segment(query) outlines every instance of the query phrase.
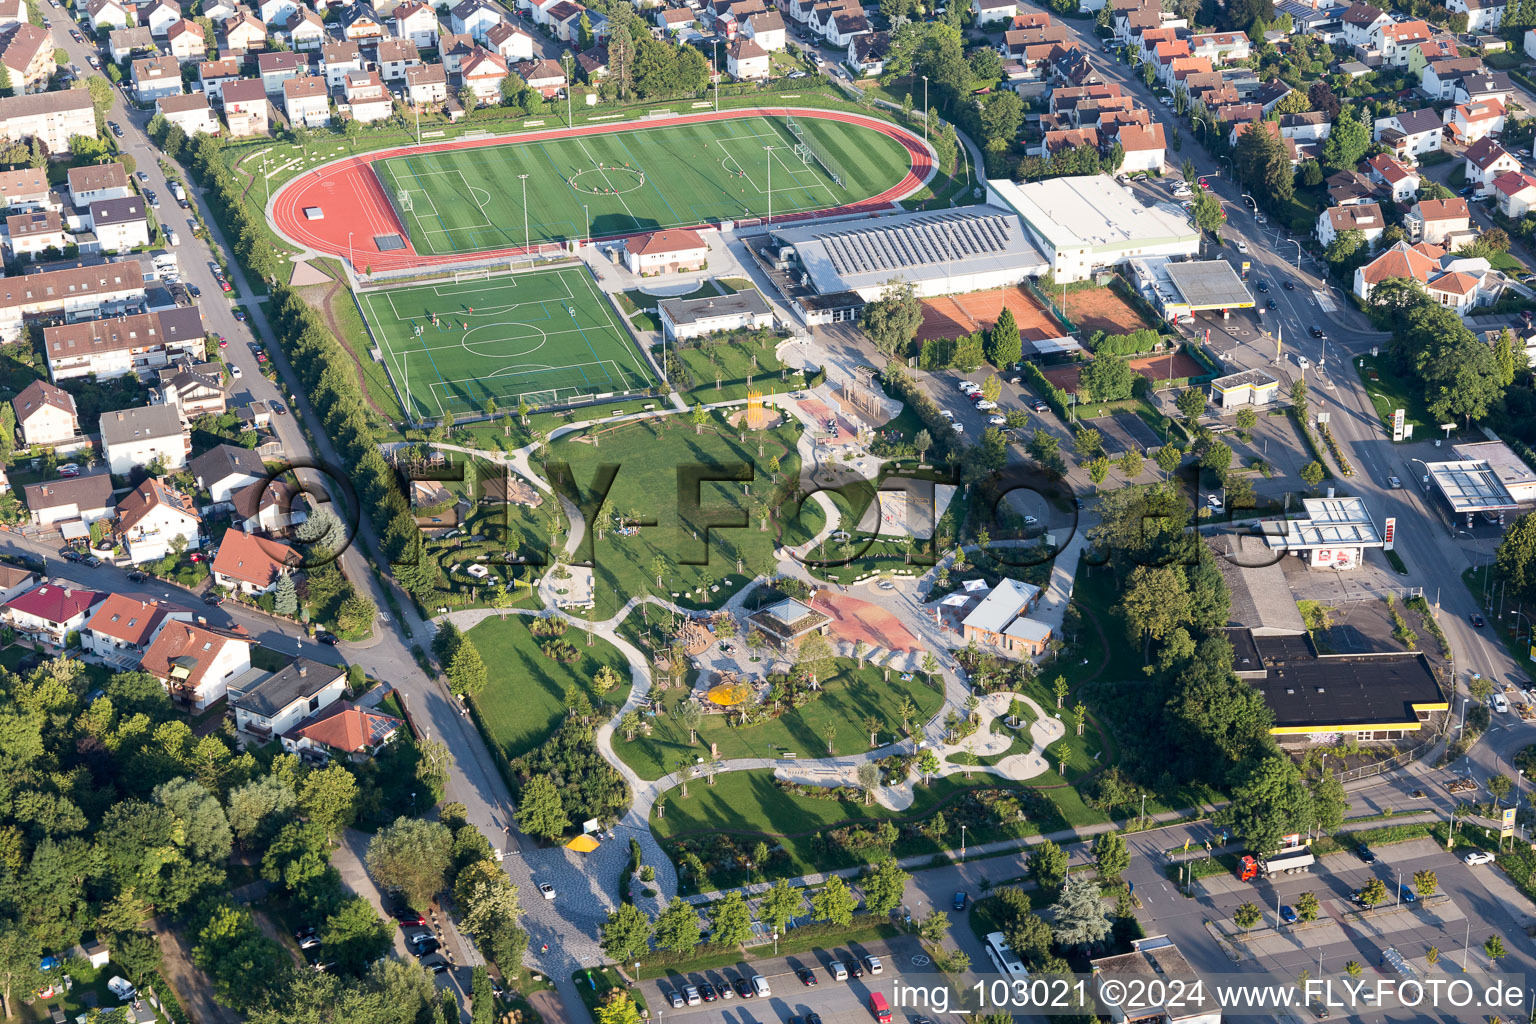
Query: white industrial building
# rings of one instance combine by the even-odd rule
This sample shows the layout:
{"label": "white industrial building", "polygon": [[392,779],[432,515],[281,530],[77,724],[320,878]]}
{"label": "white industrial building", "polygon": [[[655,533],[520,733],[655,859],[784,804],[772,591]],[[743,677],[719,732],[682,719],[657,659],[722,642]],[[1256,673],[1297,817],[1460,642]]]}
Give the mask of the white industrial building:
{"label": "white industrial building", "polygon": [[821,295],[853,293],[866,302],[881,298],[893,281],[909,281],[920,298],[1008,287],[1049,270],[1048,262],[1030,240],[1019,217],[1000,207],[978,207],[965,210],[909,213],[830,225],[800,226],[773,230],[783,260],[798,264],[807,284]]}
{"label": "white industrial building", "polygon": [[1371,518],[1362,499],[1357,497],[1304,498],[1305,518],[1261,522],[1260,526],[1262,534],[1271,551],[1294,554],[1303,559],[1309,567],[1342,570],[1357,568],[1361,565],[1365,548],[1384,548],[1384,540]]}
{"label": "white industrial building", "polygon": [[1021,218],[1036,246],[1044,253],[1055,282],[1067,283],[1090,279],[1097,270],[1114,267],[1136,257],[1164,256],[1185,259],[1199,254],[1200,232],[1187,216],[1173,203],[1143,204],[1132,191],[1106,174],[1055,178],[1023,184],[1006,179],[988,180],[987,203],[1011,210]]}
{"label": "white industrial building", "polygon": [[1536,500],[1536,472],[1505,442],[1496,440],[1452,445],[1452,449],[1458,458],[1467,461],[1484,461],[1508,491],[1511,498],[1518,503],[1528,503]]}

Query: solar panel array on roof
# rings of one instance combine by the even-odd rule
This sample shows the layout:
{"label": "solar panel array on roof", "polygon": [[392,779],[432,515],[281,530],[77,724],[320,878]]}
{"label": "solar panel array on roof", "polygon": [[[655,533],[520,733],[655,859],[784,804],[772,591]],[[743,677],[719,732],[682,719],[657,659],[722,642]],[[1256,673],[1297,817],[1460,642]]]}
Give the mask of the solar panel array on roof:
{"label": "solar panel array on roof", "polygon": [[1008,247],[1011,218],[1000,214],[980,217],[962,214],[937,216],[897,227],[878,226],[825,234],[821,238],[834,269],[842,275],[896,270],[903,268],[948,263],[976,256],[1001,252]]}

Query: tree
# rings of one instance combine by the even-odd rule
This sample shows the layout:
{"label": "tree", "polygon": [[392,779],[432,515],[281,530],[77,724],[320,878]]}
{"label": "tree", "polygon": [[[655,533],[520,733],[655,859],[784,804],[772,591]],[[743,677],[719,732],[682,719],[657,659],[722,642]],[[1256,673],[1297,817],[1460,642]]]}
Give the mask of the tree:
{"label": "tree", "polygon": [[1364,121],[1354,107],[1346,106],[1341,108],[1323,148],[1321,161],[1332,171],[1352,170],[1364,156],[1371,144],[1371,134],[1370,125]]}
{"label": "tree", "polygon": [[1527,368],[1524,350],[1517,342],[1510,328],[1504,328],[1493,350],[1497,381],[1502,388],[1507,388],[1513,383],[1518,373]]}
{"label": "tree", "polygon": [[1435,871],[1431,869],[1423,869],[1415,872],[1413,876],[1414,885],[1420,897],[1425,898],[1435,895],[1438,888],[1438,879]]}
{"label": "tree", "polygon": [[522,792],[517,811],[517,822],[522,832],[552,841],[561,835],[571,824],[564,809],[560,793],[553,780],[545,776],[537,776],[529,780]]}
{"label": "tree", "polygon": [[1300,475],[1304,483],[1311,489],[1315,490],[1324,478],[1326,471],[1320,463],[1314,460],[1305,465],[1300,471]]}
{"label": "tree", "polygon": [[760,919],[776,934],[783,935],[792,919],[800,915],[803,905],[803,896],[800,889],[791,885],[787,880],[780,880],[764,895],[759,911]]}
{"label": "tree", "polygon": [[680,954],[689,953],[699,945],[702,932],[697,911],[687,901],[673,898],[662,911],[656,920],[653,932],[658,947],[669,952]]}
{"label": "tree", "polygon": [[1278,132],[1271,133],[1272,122],[1262,121],[1251,124],[1240,134],[1233,158],[1236,171],[1242,183],[1255,194],[1278,203],[1288,203],[1294,193],[1294,175],[1285,149]]}
{"label": "tree", "polygon": [[997,374],[993,372],[985,378],[982,385],[983,398],[988,401],[997,402],[1001,394],[1002,383]]}
{"label": "tree", "polygon": [[1486,956],[1491,960],[1496,962],[1507,955],[1501,936],[1496,935],[1490,935],[1485,941],[1482,948]]}
{"label": "tree", "polygon": [[[993,153],[1003,153],[1011,148],[1025,119],[1025,106],[1020,96],[1011,89],[997,89],[982,100],[980,115],[980,134],[983,147]],[[977,52],[989,55],[1000,62],[998,55],[989,47]]]}
{"label": "tree", "polygon": [[911,877],[891,856],[882,859],[869,869],[863,880],[866,909],[872,914],[887,915],[901,905],[906,883]]}
{"label": "tree", "polygon": [[1370,878],[1360,891],[1360,898],[1363,905],[1369,908],[1382,904],[1388,899],[1388,892],[1384,881],[1379,878]]}
{"label": "tree", "polygon": [[1127,481],[1133,480],[1141,474],[1145,462],[1142,453],[1131,447],[1121,454],[1115,461],[1117,469]]}
{"label": "tree", "polygon": [[913,447],[918,459],[919,463],[923,462],[925,457],[926,451],[932,447],[933,441],[932,436],[926,428],[922,428],[916,434],[913,441]]}
{"label": "tree", "polygon": [[1233,800],[1216,816],[1219,823],[1231,826],[1234,832],[1245,839],[1253,850],[1263,856],[1281,849],[1283,835],[1307,829],[1312,823],[1314,805],[1312,794],[1303,781],[1298,767],[1291,758],[1275,753],[1238,768],[1232,782]]}
{"label": "tree", "polygon": [[1244,902],[1234,911],[1234,922],[1245,931],[1250,929],[1262,919],[1262,912],[1253,902]]}
{"label": "tree", "polygon": [[618,963],[632,963],[649,950],[649,941],[652,929],[651,923],[639,908],[630,903],[620,903],[600,928],[600,939],[601,947],[610,959]]}
{"label": "tree", "polygon": [[1320,907],[1318,898],[1314,892],[1304,892],[1297,898],[1296,909],[1300,921],[1309,923],[1317,919]]}
{"label": "tree", "polygon": [[1073,440],[1074,451],[1081,460],[1091,459],[1103,454],[1103,441],[1101,432],[1097,428],[1083,427],[1078,431]]}
{"label": "tree", "polygon": [[1203,231],[1216,234],[1225,223],[1225,216],[1220,201],[1213,192],[1200,189],[1195,192],[1193,212],[1197,226]]}
{"label": "tree", "polygon": [[1065,877],[1068,865],[1068,855],[1053,841],[1046,839],[1031,848],[1027,860],[1029,874],[1041,889],[1047,891],[1057,888]]}
{"label": "tree", "polygon": [[472,696],[479,692],[489,682],[488,671],[474,642],[465,636],[457,646],[446,673],[454,691],[461,696]]}
{"label": "tree", "polygon": [[1206,397],[1204,391],[1197,387],[1191,387],[1180,393],[1175,401],[1176,408],[1188,423],[1193,423],[1204,413],[1206,405]]}
{"label": "tree", "polygon": [[274,594],[274,610],[276,614],[291,617],[296,614],[298,605],[297,594],[293,579],[291,574],[286,573],[279,575]]}
{"label": "tree", "polygon": [[930,947],[937,950],[942,950],[944,941],[951,926],[949,916],[941,909],[935,908],[920,920],[918,931],[920,939]]}
{"label": "tree", "polygon": [[751,937],[751,914],[740,890],[732,890],[724,899],[714,906],[711,916],[711,936],[714,943],[727,946],[744,947]]}
{"label": "tree", "polygon": [[841,877],[833,874],[812,896],[811,901],[813,913],[816,920],[829,922],[838,926],[846,926],[850,924],[858,902]]}
{"label": "tree", "polygon": [[1098,353],[1082,370],[1080,376],[1080,386],[1086,400],[1105,402],[1125,400],[1131,398],[1137,381],[1141,379],[1124,358],[1112,353]]}
{"label": "tree", "polygon": [[1093,844],[1093,854],[1101,883],[1118,882],[1124,871],[1129,867],[1130,855],[1124,838],[1119,832],[1105,832],[1098,835]]}
{"label": "tree", "polygon": [[298,794],[299,808],[310,824],[318,827],[327,840],[332,840],[351,823],[356,813],[357,787],[356,779],[346,768],[338,764],[332,764],[305,777]]}
{"label": "tree", "polygon": [[1107,937],[1112,927],[1104,908],[1098,882],[1080,875],[1066,880],[1052,909],[1053,926],[1052,931],[1057,942],[1064,946],[1085,951],[1095,947]]}
{"label": "tree", "polygon": [[986,359],[1000,369],[1018,362],[1022,353],[1022,342],[1015,316],[1010,308],[1004,306],[987,335],[986,352]]}
{"label": "tree", "polygon": [[910,282],[894,280],[889,282],[884,296],[866,305],[861,315],[860,326],[882,352],[892,356],[904,357],[922,322],[922,304]]}
{"label": "tree", "polygon": [[1502,802],[1512,789],[1512,782],[1507,775],[1496,773],[1489,776],[1487,783],[1488,789],[1495,797],[1496,801]]}
{"label": "tree", "polygon": [[353,895],[343,898],[339,906],[326,920],[318,935],[328,957],[335,961],[338,970],[350,974],[361,974],[367,966],[387,954],[392,943],[393,928],[363,897]]}
{"label": "tree", "polygon": [[640,1024],[641,1018],[637,1007],[627,992],[619,991],[605,1004],[597,1012],[598,1024]]}
{"label": "tree", "polygon": [[[158,785],[153,792],[154,801],[170,812],[182,847],[190,858],[202,862],[221,863],[229,857],[232,845],[232,834],[224,811],[215,795],[194,778],[180,777]],[[39,866],[34,852],[34,871]]]}
{"label": "tree", "polygon": [[1126,624],[1127,632],[1133,640],[1161,640],[1188,617],[1189,593],[1183,572],[1175,566],[1139,565],[1130,572],[1119,608]]}
{"label": "tree", "polygon": [[1361,230],[1349,229],[1338,233],[1324,250],[1323,257],[1336,274],[1342,275],[1352,270],[1369,256],[1370,249]]}
{"label": "tree", "polygon": [[376,834],[369,844],[365,861],[371,875],[383,888],[400,890],[412,906],[424,906],[446,886],[454,841],[451,831],[443,823],[401,816]]}
{"label": "tree", "polygon": [[925,784],[929,781],[932,775],[938,771],[941,766],[937,755],[930,749],[923,749],[917,760],[916,767],[924,776]]}

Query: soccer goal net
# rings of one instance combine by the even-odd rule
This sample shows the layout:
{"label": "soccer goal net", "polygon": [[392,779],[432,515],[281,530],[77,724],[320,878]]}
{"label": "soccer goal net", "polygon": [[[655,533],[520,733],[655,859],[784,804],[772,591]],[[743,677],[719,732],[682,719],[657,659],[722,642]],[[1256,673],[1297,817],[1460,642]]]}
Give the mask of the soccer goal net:
{"label": "soccer goal net", "polygon": [[491,268],[478,268],[480,269],[458,270],[453,271],[453,279],[455,284],[477,280],[486,280],[490,278],[491,274]]}
{"label": "soccer goal net", "polygon": [[404,212],[413,212],[413,201],[410,191],[402,188],[397,190],[396,197],[397,204],[400,210]]}
{"label": "soccer goal net", "polygon": [[786,127],[797,141],[795,148],[796,154],[807,164],[814,162],[820,165],[836,184],[841,187],[845,183],[841,167],[819,146],[806,134],[801,126],[792,115],[786,115]]}

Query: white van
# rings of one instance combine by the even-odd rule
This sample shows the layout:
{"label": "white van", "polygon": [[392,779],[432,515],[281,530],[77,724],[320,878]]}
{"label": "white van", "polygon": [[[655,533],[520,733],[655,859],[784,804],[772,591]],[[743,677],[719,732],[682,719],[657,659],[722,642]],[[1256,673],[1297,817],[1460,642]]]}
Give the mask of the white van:
{"label": "white van", "polygon": [[836,981],[846,981],[848,978],[848,972],[844,964],[840,961],[832,961],[827,966],[828,971]]}
{"label": "white van", "polygon": [[167,244],[174,247],[179,245],[179,238],[175,230],[170,228],[166,228],[164,233]]}
{"label": "white van", "polygon": [[770,996],[771,992],[767,981],[761,974],[754,974],[751,979],[752,986],[757,996],[761,998],[766,998]]}

